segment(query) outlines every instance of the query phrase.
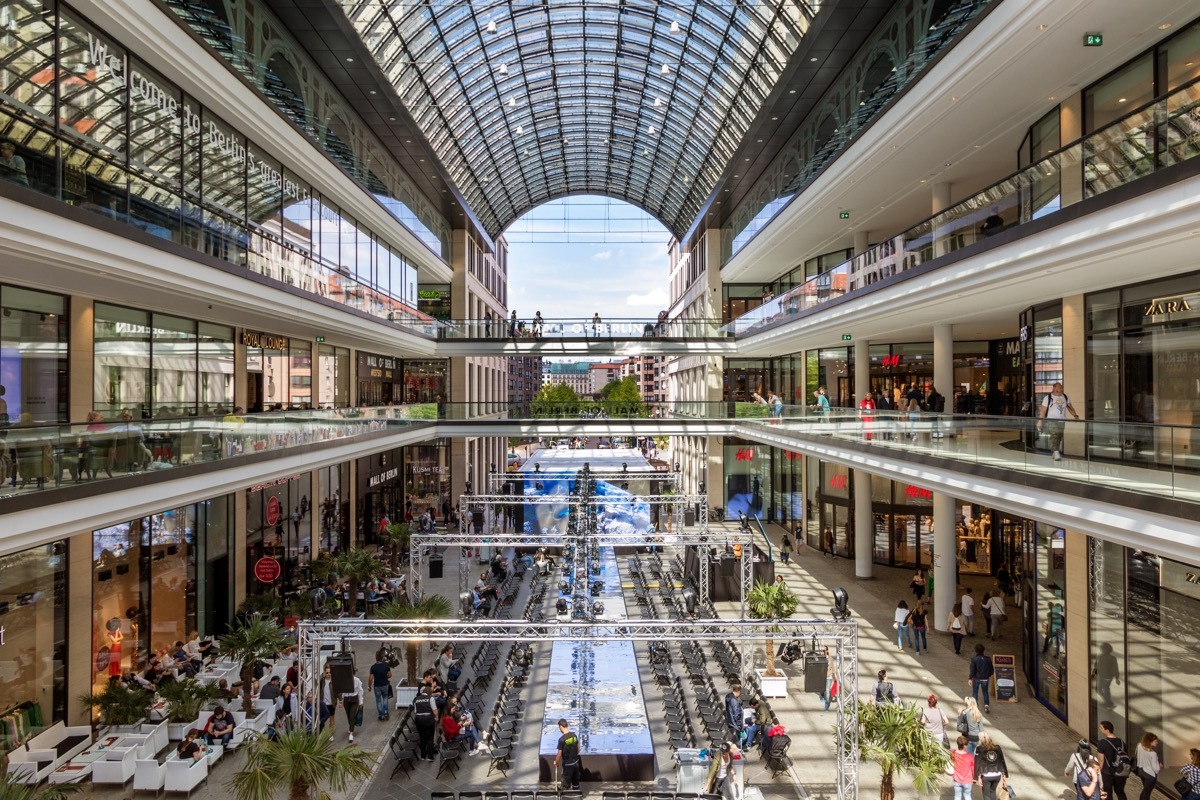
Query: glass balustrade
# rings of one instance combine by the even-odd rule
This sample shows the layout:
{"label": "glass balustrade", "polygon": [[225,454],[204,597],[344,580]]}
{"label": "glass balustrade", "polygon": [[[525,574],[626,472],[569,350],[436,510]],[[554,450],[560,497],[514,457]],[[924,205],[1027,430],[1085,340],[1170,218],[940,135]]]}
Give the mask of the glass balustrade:
{"label": "glass balustrade", "polygon": [[729,337],[724,331],[722,321],[713,319],[675,319],[623,318],[600,320],[585,318],[518,318],[515,322],[510,318],[498,318],[491,320],[445,320],[440,322],[438,337],[449,340],[493,340],[506,339],[523,340],[621,340],[647,338],[670,339],[724,339]]}
{"label": "glass balustrade", "polygon": [[0,428],[0,497],[43,491],[64,486],[174,469],[204,462],[232,461],[252,453],[283,452],[291,448],[393,430],[436,420],[437,408],[432,403],[409,406],[368,407],[331,410],[311,410],[154,420],[135,420],[69,425],[17,425]]}
{"label": "glass balustrade", "polygon": [[1193,81],[1168,95],[1121,118],[992,185],[965,200],[768,301],[725,326],[730,335],[741,336],[788,321],[793,316],[855,292],[863,291],[879,282],[1061,210],[1063,203],[1063,181],[1079,180],[1082,184],[1082,196],[1088,199],[1200,155],[1200,81]]}

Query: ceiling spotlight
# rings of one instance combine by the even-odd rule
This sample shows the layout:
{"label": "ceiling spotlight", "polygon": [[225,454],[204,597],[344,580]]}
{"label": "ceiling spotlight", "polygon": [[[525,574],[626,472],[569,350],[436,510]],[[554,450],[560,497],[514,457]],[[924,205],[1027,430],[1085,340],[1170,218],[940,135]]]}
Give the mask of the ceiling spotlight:
{"label": "ceiling spotlight", "polygon": [[1169,22],[1158,25],[1158,30],[1166,30],[1172,27],[1172,23]]}
{"label": "ceiling spotlight", "polygon": [[354,58],[350,57],[345,58],[346,62],[351,63],[354,61]]}
{"label": "ceiling spotlight", "polygon": [[642,154],[643,156],[648,155],[648,149],[643,149]]}
{"label": "ceiling spotlight", "polygon": [[654,106],[657,107],[661,107],[663,103],[662,104],[662,100],[660,97],[656,97],[654,101]]}
{"label": "ceiling spotlight", "polygon": [[495,21],[490,21],[487,23],[486,30],[488,33],[493,34],[497,32],[497,27]]}
{"label": "ceiling spotlight", "polygon": [[660,73],[664,74],[669,74],[670,70],[670,65],[665,63],[661,65]]}
{"label": "ceiling spotlight", "polygon": [[519,135],[523,134],[523,126],[518,125],[516,129],[516,133]]}
{"label": "ceiling spotlight", "polygon": [[501,74],[508,74],[508,68],[505,63],[501,63],[499,66],[498,71]]}
{"label": "ceiling spotlight", "polygon": [[672,21],[669,28],[669,33],[676,34],[680,33],[681,29],[678,21]]}
{"label": "ceiling spotlight", "polygon": [[527,155],[526,156],[529,154],[529,150],[527,148],[523,151],[523,155]]}
{"label": "ceiling spotlight", "polygon": [[810,60],[810,62],[817,62],[819,58],[815,57],[811,57]]}
{"label": "ceiling spotlight", "polygon": [[507,102],[508,107],[512,108],[516,106],[515,97],[510,97]]}
{"label": "ceiling spotlight", "polygon": [[648,126],[648,133],[652,135],[654,135],[656,131],[655,130],[655,126],[652,125]]}

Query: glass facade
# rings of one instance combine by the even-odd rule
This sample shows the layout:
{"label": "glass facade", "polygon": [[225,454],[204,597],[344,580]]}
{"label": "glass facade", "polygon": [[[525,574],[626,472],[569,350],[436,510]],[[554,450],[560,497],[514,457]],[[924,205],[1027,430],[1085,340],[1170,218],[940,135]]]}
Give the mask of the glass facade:
{"label": "glass facade", "polygon": [[[245,566],[247,573],[247,594],[285,593],[304,586],[308,578],[307,567],[312,558],[312,522],[315,511],[309,498],[312,486],[309,472],[252,487],[245,492],[247,507],[247,558]],[[282,566],[282,578],[271,584],[263,584],[254,575],[254,564],[263,557],[275,558]]]}
{"label": "glass facade", "polygon": [[1031,524],[1032,546],[1035,556],[1032,591],[1036,601],[1028,612],[1035,615],[1031,625],[1036,633],[1028,643],[1032,649],[1032,669],[1027,670],[1039,698],[1065,720],[1067,715],[1067,628],[1066,589],[1067,581],[1065,532],[1060,528],[1042,523]]}
{"label": "glass facade", "polygon": [[55,542],[0,557],[0,647],[4,653],[0,665],[0,754],[7,753],[49,725],[66,719],[67,689],[66,677],[67,647],[67,541]]}
{"label": "glass facade", "polygon": [[292,410],[313,408],[312,344],[307,341],[267,335],[257,338],[258,345],[246,346],[247,411],[251,413],[274,410]]}
{"label": "glass facade", "polygon": [[0,14],[8,23],[0,43],[0,135],[12,144],[24,167],[0,169],[0,177],[235,265],[375,315],[399,320],[416,319],[416,271],[401,252],[355,221],[232,126],[192,100],[66,6],[33,0],[4,0]]}
{"label": "glass facade", "polygon": [[349,513],[349,464],[345,463],[318,469],[319,502],[315,515],[319,528],[318,548],[321,553],[328,553],[348,549],[350,545],[349,527],[348,523]]}
{"label": "glass facade", "polygon": [[318,368],[320,384],[318,408],[344,408],[351,406],[350,385],[351,372],[350,367],[350,349],[323,344],[318,344]]}
{"label": "glass facade", "polygon": [[127,410],[136,418],[156,418],[222,414],[232,409],[234,384],[234,346],[233,329],[229,327],[96,302],[94,309],[93,409],[114,420]]}
{"label": "glass facade", "polygon": [[[353,547],[379,543],[379,534],[384,526],[384,521],[397,522],[405,519],[404,448],[397,448],[357,459],[357,487],[358,494],[356,527],[351,539]],[[427,505],[432,505],[435,515],[440,507],[440,498],[430,502],[422,502],[421,511]]]}
{"label": "glass facade", "polygon": [[1114,543],[1091,540],[1089,551],[1090,644],[1091,706],[1091,727],[1093,731],[1101,720],[1113,721],[1117,734],[1129,742],[1138,742],[1147,731],[1161,739],[1164,772],[1158,776],[1158,786],[1167,790],[1180,775],[1179,768],[1188,761],[1188,752],[1200,739],[1200,699],[1191,682],[1200,671],[1200,652],[1195,645],[1200,609],[1200,568]]}
{"label": "glass facade", "polygon": [[450,454],[449,440],[440,440],[435,444],[415,446],[404,448],[404,471],[406,482],[406,502],[412,502],[414,515],[418,514],[426,508],[432,508],[435,516],[440,515],[442,510],[442,503],[451,497],[449,460]]}
{"label": "glass facade", "polygon": [[176,641],[187,641],[192,630],[208,637],[222,634],[231,619],[233,586],[231,568],[232,509],[228,495],[168,510],[92,532],[93,580],[92,686],[98,691],[125,671],[143,669],[149,655],[173,646]]}
{"label": "glass facade", "polygon": [[68,338],[67,299],[63,296],[3,284],[0,288],[0,421],[25,424],[67,421],[67,380]]}

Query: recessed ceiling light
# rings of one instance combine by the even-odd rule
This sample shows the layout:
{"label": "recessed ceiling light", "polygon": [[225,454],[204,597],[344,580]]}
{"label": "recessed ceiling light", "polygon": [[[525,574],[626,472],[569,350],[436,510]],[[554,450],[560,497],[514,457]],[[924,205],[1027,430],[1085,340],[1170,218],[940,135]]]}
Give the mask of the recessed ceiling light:
{"label": "recessed ceiling light", "polygon": [[778,119],[778,117],[777,116],[773,116],[772,119],[773,121],[777,121]]}
{"label": "recessed ceiling light", "polygon": [[389,117],[389,120],[394,122],[397,119],[394,117]]}
{"label": "recessed ceiling light", "polygon": [[376,95],[378,91],[374,90],[370,90],[370,94],[372,95]]}
{"label": "recessed ceiling light", "polygon": [[956,96],[952,96],[950,99],[953,101],[957,101],[958,97]]}
{"label": "recessed ceiling light", "polygon": [[1048,24],[1040,24],[1036,27],[1038,31],[1043,31],[1048,29]]}
{"label": "recessed ceiling light", "polygon": [[1158,25],[1158,30],[1166,30],[1172,27],[1172,23],[1169,22]]}
{"label": "recessed ceiling light", "polygon": [[1122,103],[1127,102],[1127,98],[1123,98],[1122,96],[1122,98],[1118,98],[1118,102]]}
{"label": "recessed ceiling light", "polygon": [[810,60],[810,62],[817,62],[819,58],[815,57],[811,57]]}
{"label": "recessed ceiling light", "polygon": [[756,140],[758,143],[762,143],[763,141],[764,140],[760,138]]}
{"label": "recessed ceiling light", "polygon": [[952,164],[952,162],[945,162],[945,166],[949,168]]}
{"label": "recessed ceiling light", "polygon": [[747,162],[751,161],[750,160],[750,158],[745,158],[744,160]]}
{"label": "recessed ceiling light", "polygon": [[519,135],[523,134],[523,126],[518,125],[516,129],[516,133]]}
{"label": "recessed ceiling light", "polygon": [[681,30],[678,21],[671,21],[669,28],[669,32],[673,34],[678,34]]}
{"label": "recessed ceiling light", "polygon": [[663,74],[668,74],[670,71],[670,67],[667,63],[662,63],[660,72]]}
{"label": "recessed ceiling light", "polygon": [[735,174],[735,175],[732,177],[737,178],[740,176]]}
{"label": "recessed ceiling light", "polygon": [[922,184],[926,183],[926,181],[925,179],[921,179],[920,182]]}
{"label": "recessed ceiling light", "polygon": [[422,163],[426,160],[422,158],[418,160],[421,162]]}
{"label": "recessed ceiling light", "polygon": [[508,74],[508,68],[505,63],[501,63],[499,66],[498,71],[501,74]]}
{"label": "recessed ceiling light", "polygon": [[493,34],[497,32],[497,27],[495,21],[489,21],[486,26],[487,32]]}
{"label": "recessed ceiling light", "polygon": [[1049,96],[1047,99],[1051,101],[1055,101],[1057,100],[1057,96]]}
{"label": "recessed ceiling light", "polygon": [[796,92],[796,90],[795,89],[791,89],[790,91],[789,89],[789,94],[795,94]]}
{"label": "recessed ceiling light", "polygon": [[978,144],[976,144],[972,146],[975,149],[981,149],[982,145]]}

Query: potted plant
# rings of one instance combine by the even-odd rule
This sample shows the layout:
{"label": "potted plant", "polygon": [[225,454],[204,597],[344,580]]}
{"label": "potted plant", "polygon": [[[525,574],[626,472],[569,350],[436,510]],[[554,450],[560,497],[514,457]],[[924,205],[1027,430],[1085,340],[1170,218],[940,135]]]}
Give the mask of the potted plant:
{"label": "potted plant", "polygon": [[102,723],[108,728],[123,729],[127,732],[136,730],[147,718],[154,699],[153,693],[145,689],[132,689],[120,682],[111,682],[100,692],[80,696],[80,703],[98,712]]}
{"label": "potted plant", "polygon": [[237,621],[227,634],[219,638],[219,650],[222,655],[240,663],[240,679],[242,683],[243,710],[249,717],[253,717],[253,701],[250,690],[254,677],[255,662],[272,658],[291,644],[289,637],[276,621],[259,615],[252,615],[245,619]]}
{"label": "potted plant", "polygon": [[245,747],[247,754],[246,763],[229,784],[237,800],[276,800],[281,790],[286,790],[287,800],[310,800],[316,792],[319,797],[329,798],[331,792],[343,795],[352,781],[363,781],[371,776],[375,763],[375,755],[353,744],[343,747],[324,731],[311,732],[298,729],[270,739],[264,736],[254,736]]}
{"label": "potted plant", "polygon": [[166,714],[168,723],[168,738],[174,742],[184,739],[188,731],[194,727],[205,706],[222,698],[220,691],[214,684],[205,684],[193,678],[185,678],[180,680],[164,682],[159,688],[158,695],[167,702]]}
{"label": "potted plant", "polygon": [[403,551],[409,550],[411,532],[410,527],[405,523],[391,523],[385,530],[382,538],[389,547],[390,551],[390,566],[393,572],[398,572]]}
{"label": "potted plant", "polygon": [[[798,598],[783,584],[756,582],[746,597],[747,609],[751,618],[765,620],[776,620],[788,618],[794,613],[798,605]],[[787,675],[776,667],[774,640],[769,638],[765,641],[766,670],[755,670],[759,674],[763,694],[768,697],[784,697],[787,693]]]}
{"label": "potted plant", "polygon": [[859,742],[862,756],[879,764],[882,771],[879,800],[893,800],[895,795],[894,776],[897,771],[911,776],[914,787],[919,794],[936,794],[951,762],[949,754],[942,745],[925,731],[920,711],[916,705],[896,703],[857,703],[857,723],[859,727]]}
{"label": "potted plant", "polygon": [[63,800],[83,788],[83,784],[51,784],[39,786],[21,782],[25,777],[14,773],[0,773],[0,800]]}
{"label": "potted plant", "polygon": [[[450,618],[454,607],[448,599],[443,596],[435,594],[426,597],[419,603],[415,605],[405,601],[391,601],[378,608],[375,616],[376,620],[399,619],[412,620],[429,620]],[[410,640],[406,645],[406,655],[407,669],[406,686],[414,692],[419,684],[418,676],[419,642]],[[401,702],[403,697],[397,688],[397,707],[404,707]]]}
{"label": "potted plant", "polygon": [[329,559],[329,568],[339,576],[347,580],[348,584],[347,613],[356,614],[359,590],[363,584],[385,571],[386,566],[372,551],[362,548],[350,548]]}

